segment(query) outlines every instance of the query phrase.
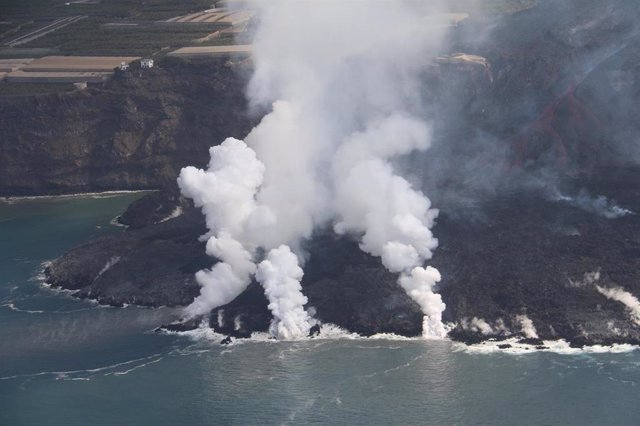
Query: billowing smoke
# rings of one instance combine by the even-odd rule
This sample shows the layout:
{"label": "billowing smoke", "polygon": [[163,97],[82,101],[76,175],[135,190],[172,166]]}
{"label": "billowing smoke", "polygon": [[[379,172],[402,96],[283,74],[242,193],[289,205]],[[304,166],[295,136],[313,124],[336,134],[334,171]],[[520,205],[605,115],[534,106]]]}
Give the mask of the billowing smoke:
{"label": "billowing smoke", "polygon": [[621,288],[617,287],[611,288],[602,287],[596,284],[596,290],[609,299],[622,303],[625,306],[631,320],[638,325],[640,325],[640,302],[637,297]]}
{"label": "billowing smoke", "polygon": [[[430,337],[444,337],[447,333],[441,319],[445,306],[433,287],[441,280],[438,271],[424,265],[438,244],[431,231],[439,211],[432,209],[429,199],[398,171],[397,161],[415,152],[430,148],[431,130],[422,102],[420,73],[433,57],[450,21],[433,13],[432,6],[388,2],[382,7],[365,2],[311,2],[277,0],[255,4],[260,16],[253,49],[254,72],[247,91],[252,106],[271,110],[243,141],[229,139],[211,150],[211,161],[207,171],[185,167],[179,179],[180,190],[205,212],[209,229],[207,252],[221,261],[211,269],[196,274],[203,291],[187,312],[198,315],[229,302],[247,287],[253,274],[264,287],[274,319],[270,332],[281,338],[296,338],[308,333],[310,317],[303,309],[306,302],[300,283],[303,272],[299,263],[304,259],[300,243],[310,237],[315,228],[332,224],[336,233],[359,237],[361,249],[380,258],[387,269],[400,274],[399,283],[425,312],[424,335]],[[264,252],[267,258],[256,266]]]}

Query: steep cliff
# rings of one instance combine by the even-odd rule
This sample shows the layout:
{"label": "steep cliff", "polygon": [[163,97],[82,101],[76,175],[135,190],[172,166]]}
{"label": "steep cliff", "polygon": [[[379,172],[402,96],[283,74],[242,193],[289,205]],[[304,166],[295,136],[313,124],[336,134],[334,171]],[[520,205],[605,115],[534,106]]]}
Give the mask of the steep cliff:
{"label": "steep cliff", "polygon": [[221,61],[202,61],[194,63],[165,59],[152,69],[118,74],[103,86],[76,92],[34,96],[0,97],[0,196],[65,193],[121,189],[159,188],[174,183],[180,168],[187,164],[206,164],[208,148],[229,136],[243,137],[253,125],[247,112],[243,82],[237,70]]}

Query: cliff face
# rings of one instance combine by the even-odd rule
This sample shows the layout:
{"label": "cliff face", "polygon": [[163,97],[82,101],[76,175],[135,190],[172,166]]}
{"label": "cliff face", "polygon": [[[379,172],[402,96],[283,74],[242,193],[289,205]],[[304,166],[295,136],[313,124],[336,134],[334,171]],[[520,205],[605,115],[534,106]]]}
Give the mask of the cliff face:
{"label": "cliff face", "polygon": [[174,183],[181,167],[191,164],[204,165],[208,159],[208,148],[230,136],[243,138],[253,125],[248,117],[242,81],[236,69],[214,61],[194,63],[164,60],[155,68],[141,72],[134,71],[116,76],[104,86],[79,92],[23,97],[5,97],[0,99],[0,196],[76,192],[122,189],[158,188]]}
{"label": "cliff face", "polygon": [[[635,135],[640,131],[640,111],[634,106],[640,97],[638,31],[635,20],[640,6],[628,0],[617,0],[609,2],[552,0],[527,10],[493,20],[469,19],[453,31],[445,51],[458,52],[437,59],[434,66],[425,67],[423,96],[427,114],[435,125],[433,147],[426,156],[415,155],[415,174],[423,177],[426,192],[437,199],[452,182],[475,182],[471,192],[492,188],[505,176],[500,169],[513,166],[531,171],[581,171],[589,167],[640,161],[640,146]],[[117,76],[105,85],[80,92],[26,97],[0,97],[0,196],[162,187],[172,187],[181,166],[206,164],[209,147],[230,136],[243,138],[259,118],[248,115],[241,66],[231,67],[214,60],[192,63],[164,58],[154,69]]]}

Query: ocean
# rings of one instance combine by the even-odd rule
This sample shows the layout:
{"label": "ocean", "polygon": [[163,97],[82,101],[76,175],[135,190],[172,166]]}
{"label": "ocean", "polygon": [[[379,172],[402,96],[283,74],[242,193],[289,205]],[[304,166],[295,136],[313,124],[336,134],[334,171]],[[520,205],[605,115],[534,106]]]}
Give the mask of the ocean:
{"label": "ocean", "polygon": [[562,347],[546,352],[525,350],[503,353],[488,347],[470,348],[448,341],[429,341],[388,336],[364,339],[337,329],[327,329],[321,338],[292,342],[276,342],[262,335],[221,347],[219,340],[223,337],[204,329],[182,334],[153,333],[154,328],[181,314],[178,309],[120,308],[103,307],[45,287],[40,275],[43,265],[78,243],[123,229],[110,223],[138,194],[108,194],[70,197],[0,201],[0,424],[4,425],[277,424],[431,424],[435,425],[640,424],[640,352],[628,347],[618,347],[614,353],[603,350],[587,352]]}

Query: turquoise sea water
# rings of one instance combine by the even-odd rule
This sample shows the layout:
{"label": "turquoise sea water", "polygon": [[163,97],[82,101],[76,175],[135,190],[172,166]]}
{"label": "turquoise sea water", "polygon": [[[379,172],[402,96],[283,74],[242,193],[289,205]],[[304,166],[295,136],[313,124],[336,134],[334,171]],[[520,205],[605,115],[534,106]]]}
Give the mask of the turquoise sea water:
{"label": "turquoise sea water", "polygon": [[55,258],[76,244],[98,236],[122,230],[108,223],[138,194],[116,196],[28,200],[0,204],[0,424],[110,425],[125,424],[470,424],[640,424],[640,352],[589,354],[530,353],[525,355],[475,353],[453,343],[413,340],[336,338],[284,343],[257,339],[220,347],[218,337],[200,333],[196,336],[153,334],[152,329],[180,313],[169,309],[105,308],[45,288],[37,278],[42,262]]}

